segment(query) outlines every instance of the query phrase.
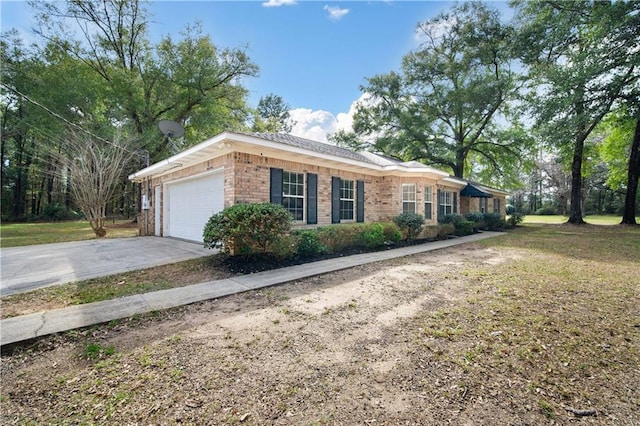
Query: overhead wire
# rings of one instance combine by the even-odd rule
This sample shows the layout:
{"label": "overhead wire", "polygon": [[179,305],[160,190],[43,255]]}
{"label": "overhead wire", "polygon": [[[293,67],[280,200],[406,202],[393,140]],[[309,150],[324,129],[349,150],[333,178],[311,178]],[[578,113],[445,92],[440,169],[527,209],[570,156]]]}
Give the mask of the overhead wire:
{"label": "overhead wire", "polygon": [[[135,155],[144,156],[139,150],[131,150],[103,138],[93,133],[79,125],[71,121],[39,102],[31,98],[27,95],[12,87],[0,81],[0,85],[29,102],[37,106],[58,119],[63,121],[67,124],[99,140],[115,147],[126,151]],[[58,142],[62,142],[61,138]]]}

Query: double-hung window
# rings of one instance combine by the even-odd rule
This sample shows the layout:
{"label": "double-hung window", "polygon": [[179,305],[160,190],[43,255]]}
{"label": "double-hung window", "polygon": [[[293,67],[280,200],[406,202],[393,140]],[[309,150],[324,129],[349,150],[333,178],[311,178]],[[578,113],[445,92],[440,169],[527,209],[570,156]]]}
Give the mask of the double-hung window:
{"label": "double-hung window", "polygon": [[402,184],[402,213],[416,213],[416,184]]}
{"label": "double-hung window", "polygon": [[299,221],[304,221],[304,174],[302,173],[283,171],[282,178],[283,183],[282,185],[283,189],[282,204],[293,216],[294,220]]}
{"label": "double-hung window", "polygon": [[500,204],[500,200],[498,199],[494,199],[493,202],[493,212],[496,213],[500,214],[501,212]]}
{"label": "double-hung window", "polygon": [[340,179],[340,220],[354,220],[355,191],[354,182],[353,180]]}
{"label": "double-hung window", "polygon": [[454,213],[453,206],[453,199],[452,192],[448,191],[440,191],[440,198],[439,202],[440,208],[440,212],[444,215],[446,215]]}
{"label": "double-hung window", "polygon": [[430,221],[428,220],[432,220],[433,206],[432,208],[433,203],[432,201],[433,191],[433,187],[431,186],[425,186],[424,192],[425,196],[425,220]]}

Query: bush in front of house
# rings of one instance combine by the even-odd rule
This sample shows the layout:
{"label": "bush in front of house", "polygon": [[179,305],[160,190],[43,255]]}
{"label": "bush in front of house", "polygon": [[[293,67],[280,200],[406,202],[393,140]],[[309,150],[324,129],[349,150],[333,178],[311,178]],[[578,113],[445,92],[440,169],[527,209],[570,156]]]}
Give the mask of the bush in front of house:
{"label": "bush in front of house", "polygon": [[223,252],[235,255],[246,255],[272,252],[279,240],[288,234],[292,225],[292,215],[282,206],[269,203],[249,203],[247,204],[237,204],[227,208],[213,215],[206,224],[203,233],[204,246],[208,248],[220,248]]}
{"label": "bush in front of house", "polygon": [[449,238],[449,237],[454,235],[455,233],[455,227],[453,223],[441,223],[437,225],[437,234],[438,238]]}
{"label": "bush in front of house", "polygon": [[304,258],[317,256],[324,254],[328,251],[326,246],[320,242],[317,230],[300,230],[293,233],[297,240],[297,247],[296,251],[297,255]]}
{"label": "bush in front of house", "polygon": [[398,216],[394,218],[394,222],[400,229],[405,240],[410,241],[415,240],[421,232],[423,227],[424,222],[424,218],[420,214],[412,213],[403,213]]}
{"label": "bush in front of house", "polygon": [[374,248],[382,246],[385,244],[385,237],[382,224],[378,223],[373,223],[363,229],[360,235],[360,243],[363,247],[368,248]]}
{"label": "bush in front of house", "polygon": [[496,213],[485,213],[484,215],[485,229],[489,231],[499,231],[505,229],[505,222],[502,218],[500,214]]}
{"label": "bush in front of house", "polygon": [[454,224],[454,225],[458,222],[464,221],[465,217],[463,215],[455,213],[451,213],[453,214],[447,214],[443,216],[438,218],[438,222],[441,224]]}
{"label": "bush in front of house", "polygon": [[455,231],[455,235],[459,236],[463,236],[470,235],[474,233],[474,222],[466,220],[461,220],[463,221],[456,222],[454,225]]}
{"label": "bush in front of house", "polygon": [[401,238],[400,231],[395,224],[385,223],[362,223],[358,224],[339,224],[323,226],[316,229],[318,240],[322,245],[326,247],[328,253],[333,253],[354,248],[363,248],[370,249],[389,244],[397,243]]}
{"label": "bush in front of house", "polygon": [[480,212],[471,212],[464,215],[465,219],[469,221],[473,222],[473,232],[479,232],[479,230],[485,227],[484,216],[484,214]]}
{"label": "bush in front of house", "polygon": [[385,240],[385,244],[394,244],[402,240],[402,233],[398,225],[393,222],[380,222],[383,228],[383,232]]}

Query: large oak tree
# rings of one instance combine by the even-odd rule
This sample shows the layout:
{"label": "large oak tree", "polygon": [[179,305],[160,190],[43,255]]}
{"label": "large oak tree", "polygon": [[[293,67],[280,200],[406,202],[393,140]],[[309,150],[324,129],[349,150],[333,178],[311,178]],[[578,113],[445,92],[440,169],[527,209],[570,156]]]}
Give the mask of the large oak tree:
{"label": "large oak tree", "polygon": [[419,48],[404,56],[401,71],[370,77],[361,89],[371,97],[358,107],[354,119],[354,134],[338,133],[332,137],[337,143],[353,147],[364,147],[405,160],[416,160],[451,170],[456,177],[468,177],[473,166],[474,172],[489,171],[494,175],[505,171],[508,166],[518,164],[525,134],[518,130],[505,131],[506,127],[498,125],[517,89],[517,74],[512,70],[511,29],[502,23],[498,12],[479,2],[471,2],[455,6],[449,11],[420,24],[416,32],[422,41]]}
{"label": "large oak tree", "polygon": [[518,9],[520,26],[520,49],[523,61],[528,65],[530,88],[529,105],[536,120],[538,129],[548,142],[571,152],[571,168],[572,178],[569,223],[584,224],[582,207],[583,189],[583,168],[585,141],[605,115],[620,101],[637,92],[640,58],[640,44],[637,31],[640,26],[640,2],[569,1],[518,1],[513,3]]}

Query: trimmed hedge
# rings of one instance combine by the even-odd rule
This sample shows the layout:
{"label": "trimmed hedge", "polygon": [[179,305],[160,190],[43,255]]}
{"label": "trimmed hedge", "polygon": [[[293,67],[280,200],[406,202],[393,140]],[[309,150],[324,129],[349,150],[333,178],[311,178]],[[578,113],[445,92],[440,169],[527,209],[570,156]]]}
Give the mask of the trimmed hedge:
{"label": "trimmed hedge", "polygon": [[251,203],[249,204],[237,204],[227,208],[211,217],[205,226],[203,233],[204,246],[208,248],[220,248],[223,252],[235,255],[246,255],[273,252],[276,247],[277,256],[281,256],[284,249],[279,243],[281,238],[286,237],[291,228],[293,218],[286,208],[279,205],[268,203]]}
{"label": "trimmed hedge", "polygon": [[323,246],[327,248],[328,253],[338,252],[351,248],[374,248],[389,244],[397,243],[401,238],[401,234],[397,225],[390,223],[371,223],[369,224],[342,224],[323,226],[316,229],[318,240]]}

